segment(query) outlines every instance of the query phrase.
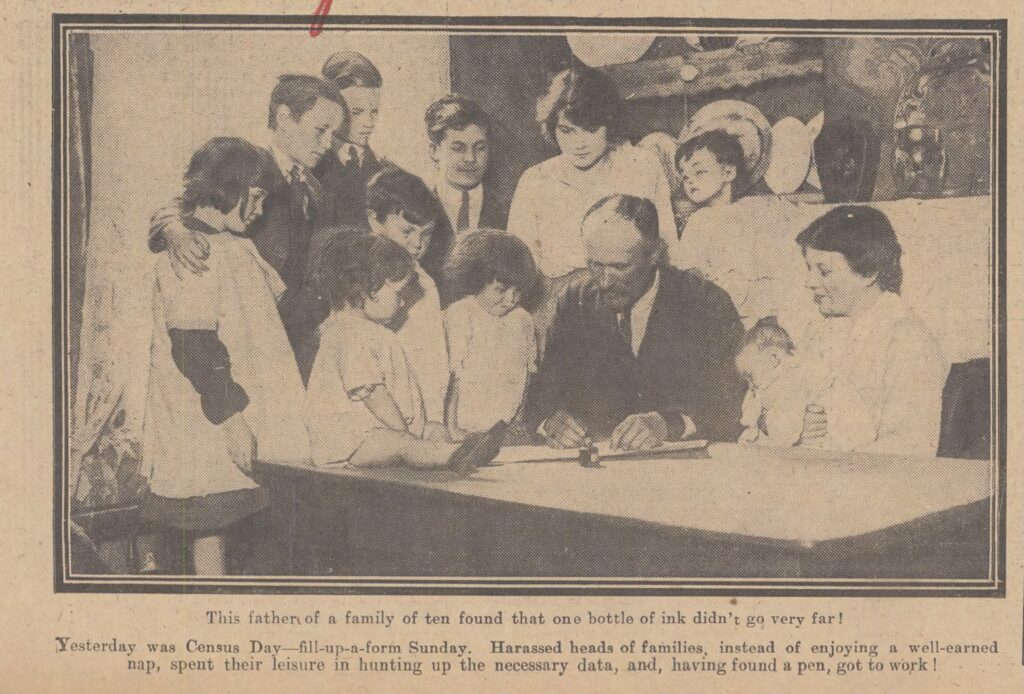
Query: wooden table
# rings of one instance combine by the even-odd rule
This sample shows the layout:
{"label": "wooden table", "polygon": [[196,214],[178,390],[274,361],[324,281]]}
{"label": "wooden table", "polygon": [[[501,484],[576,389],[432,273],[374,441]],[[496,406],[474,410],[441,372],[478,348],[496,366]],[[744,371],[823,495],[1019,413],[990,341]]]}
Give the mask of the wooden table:
{"label": "wooden table", "polygon": [[445,472],[395,468],[357,469],[262,462],[258,468],[273,491],[275,512],[284,530],[286,568],[292,575],[582,577],[628,577],[982,579],[989,578],[991,504],[995,494],[989,461],[902,457],[800,450],[774,451],[719,444],[697,454],[609,461],[597,470],[573,463],[527,463],[486,467],[464,479]]}

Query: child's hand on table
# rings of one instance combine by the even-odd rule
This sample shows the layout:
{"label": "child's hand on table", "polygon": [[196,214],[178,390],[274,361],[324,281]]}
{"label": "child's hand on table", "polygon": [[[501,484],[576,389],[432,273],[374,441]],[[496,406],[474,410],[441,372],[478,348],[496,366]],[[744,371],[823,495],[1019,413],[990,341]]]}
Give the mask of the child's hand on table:
{"label": "child's hand on table", "polygon": [[455,425],[449,425],[447,429],[448,435],[448,440],[454,443],[459,443],[465,440],[469,436],[470,432]]}
{"label": "child's hand on table", "polygon": [[449,431],[444,425],[437,422],[427,421],[424,426],[423,435],[424,440],[436,442],[445,442],[449,441]]}
{"label": "child's hand on table", "polygon": [[753,443],[757,441],[760,433],[757,427],[747,427],[742,432],[738,440],[739,443]]}

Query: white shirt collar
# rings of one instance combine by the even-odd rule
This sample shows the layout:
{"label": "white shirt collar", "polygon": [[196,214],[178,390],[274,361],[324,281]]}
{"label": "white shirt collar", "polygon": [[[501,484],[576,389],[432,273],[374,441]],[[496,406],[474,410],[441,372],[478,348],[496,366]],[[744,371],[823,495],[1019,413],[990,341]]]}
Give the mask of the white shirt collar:
{"label": "white shirt collar", "polygon": [[306,176],[306,167],[297,162],[274,144],[271,144],[270,150],[274,159],[283,175],[286,180],[290,180],[290,177],[293,167],[298,166],[299,170],[299,178],[304,181]]}
{"label": "white shirt collar", "polygon": [[646,333],[647,325],[657,294],[660,283],[660,269],[656,271],[652,285],[647,291],[633,306],[630,313],[630,325],[632,342],[631,346],[633,353],[637,355]]}
{"label": "white shirt collar", "polygon": [[343,142],[336,150],[339,161],[344,165],[349,163],[354,160],[358,161],[360,167],[364,164],[367,154],[369,148],[350,142]]}
{"label": "white shirt collar", "polygon": [[[456,231],[458,216],[461,207],[463,190],[451,184],[442,176],[438,176],[438,180],[435,186],[435,191],[442,204],[453,231]],[[483,200],[483,184],[479,184],[474,188],[469,190],[469,230],[479,229]]]}

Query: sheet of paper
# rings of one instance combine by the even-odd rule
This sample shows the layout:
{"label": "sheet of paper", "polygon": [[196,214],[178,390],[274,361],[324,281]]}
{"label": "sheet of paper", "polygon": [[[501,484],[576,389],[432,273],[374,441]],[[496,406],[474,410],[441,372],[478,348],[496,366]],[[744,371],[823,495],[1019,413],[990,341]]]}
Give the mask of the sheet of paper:
{"label": "sheet of paper", "polygon": [[[1011,119],[1023,112],[1024,4],[1007,0],[826,3],[753,0],[577,2],[246,0],[4,2],[3,36],[8,136],[0,139],[8,186],[6,221],[21,232],[3,253],[6,323],[3,431],[9,462],[0,499],[8,517],[0,617],[4,657],[0,693],[361,692],[371,694],[760,692],[890,694],[1023,693],[1024,533],[1020,458],[1022,243],[1021,138]],[[368,152],[415,175],[438,202],[432,244],[461,239],[459,180],[480,176],[465,205],[470,225],[506,230],[528,242],[541,271],[562,262],[615,284],[634,276],[636,229],[656,225],[645,201],[603,208],[601,230],[582,223],[602,196],[628,192],[652,202],[668,250],[665,268],[697,268],[722,290],[689,297],[681,281],[635,297],[626,323],[663,396],[682,396],[677,380],[701,384],[699,404],[712,405],[733,382],[690,362],[736,332],[718,321],[731,298],[745,328],[774,314],[801,354],[811,353],[806,328],[842,320],[851,291],[883,289],[873,263],[900,261],[883,279],[931,335],[891,344],[927,347],[956,368],[944,411],[934,413],[946,454],[984,459],[923,458],[716,445],[618,456],[601,446],[599,468],[581,467],[577,450],[511,449],[466,477],[444,468],[313,468],[289,458],[300,457],[264,415],[284,402],[284,388],[250,386],[246,379],[283,372],[244,365],[281,322],[273,307],[228,350],[260,458],[285,458],[273,472],[256,467],[272,507],[217,534],[146,524],[139,515],[153,465],[144,447],[163,431],[146,410],[171,394],[152,385],[156,265],[175,259],[223,280],[216,304],[228,339],[228,270],[217,251],[198,264],[192,246],[154,254],[147,243],[153,215],[174,213],[190,160],[204,144],[227,136],[272,149],[273,166],[216,169],[261,185],[299,167],[310,193],[286,210],[251,187],[231,212],[205,217],[231,226],[274,213],[276,231],[254,242],[253,256],[300,282],[312,253],[288,243],[299,210],[311,226],[367,223],[358,196],[318,190],[323,170],[339,185],[370,175]],[[843,200],[883,213],[899,244],[855,267],[831,254],[808,267],[798,236]],[[588,370],[583,358],[613,346],[580,329],[573,364],[537,364],[536,380],[551,374],[572,393],[566,409],[605,414],[639,393],[617,386],[629,353]],[[477,415],[498,416],[511,406],[501,372],[513,361],[529,370],[530,348],[490,331],[466,384],[489,384]],[[888,370],[843,344],[841,327],[820,336],[822,357],[851,368],[863,362],[863,396],[918,368]],[[199,459],[222,441],[185,433],[167,468],[211,492]],[[553,320],[577,313],[552,284],[533,316],[543,356],[556,341]],[[189,506],[207,527],[258,506],[219,496]],[[769,195],[766,169],[810,172],[793,196]],[[907,378],[912,420],[927,409],[924,384]],[[679,160],[680,145],[699,128],[722,132]],[[423,392],[449,377],[449,364],[415,375]],[[879,348],[903,331],[877,329],[856,344]],[[198,400],[186,378],[167,372],[185,406]],[[208,285],[182,265],[182,291]],[[198,300],[183,306],[182,317],[206,323]],[[712,190],[683,177],[690,176],[707,164]],[[190,175],[189,198],[215,192]],[[843,420],[826,409],[827,430]]]}
{"label": "sheet of paper", "polygon": [[[579,454],[579,449],[559,449],[546,446],[510,446],[503,448],[493,462],[503,464],[568,461],[576,461]],[[680,451],[689,451],[707,448],[707,440],[692,440],[678,442],[668,442],[654,449],[645,451],[627,451],[613,450],[607,441],[598,442],[596,446],[599,457],[607,459],[640,456],[660,455]]]}

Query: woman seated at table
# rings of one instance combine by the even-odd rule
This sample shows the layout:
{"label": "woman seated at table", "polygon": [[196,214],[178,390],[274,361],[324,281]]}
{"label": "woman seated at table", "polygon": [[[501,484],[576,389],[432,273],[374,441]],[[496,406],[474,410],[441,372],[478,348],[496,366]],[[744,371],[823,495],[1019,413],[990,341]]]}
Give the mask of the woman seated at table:
{"label": "woman seated at table", "polygon": [[621,136],[619,121],[621,104],[618,92],[612,80],[602,72],[580,65],[560,73],[553,78],[547,94],[538,100],[537,118],[548,141],[557,147],[561,153],[526,170],[519,180],[510,209],[508,231],[525,241],[545,279],[545,297],[556,295],[575,277],[585,279],[585,273],[573,273],[586,267],[586,248],[581,229],[584,216],[596,202],[614,194],[627,194],[652,200],[657,208],[661,235],[669,243],[677,240],[669,187],[663,168],[655,155],[646,149],[634,146]]}
{"label": "woman seated at table", "polygon": [[861,449],[869,451],[934,456],[939,438],[942,390],[949,367],[935,338],[899,295],[902,281],[901,248],[889,220],[882,212],[867,206],[840,206],[826,213],[797,236],[807,265],[807,284],[823,319],[811,326],[805,343],[804,375],[821,396],[806,408],[801,445],[829,447],[830,427],[848,417],[869,416],[874,439]]}

